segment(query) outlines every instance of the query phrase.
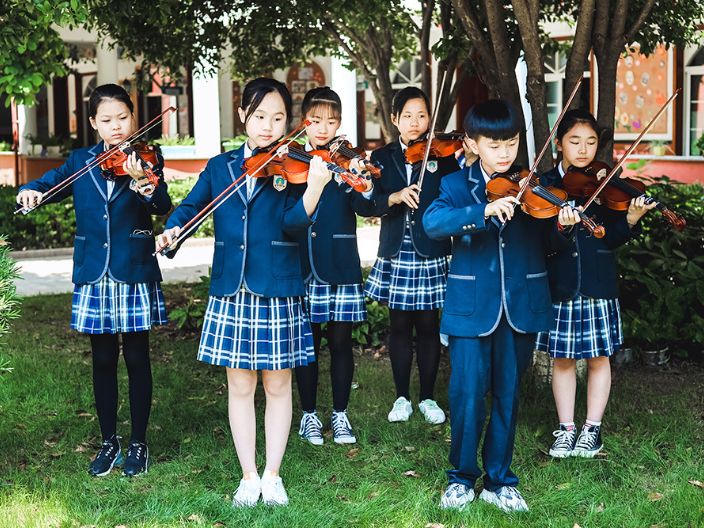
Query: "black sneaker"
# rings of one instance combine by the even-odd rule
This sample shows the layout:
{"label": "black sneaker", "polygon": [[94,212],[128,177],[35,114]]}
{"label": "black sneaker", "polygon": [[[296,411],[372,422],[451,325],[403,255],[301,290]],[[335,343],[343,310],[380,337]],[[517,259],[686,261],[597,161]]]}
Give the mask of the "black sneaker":
{"label": "black sneaker", "polygon": [[122,463],[123,459],[119,442],[119,437],[112,435],[109,439],[104,440],[98,453],[95,459],[90,463],[88,473],[93,476],[104,476],[109,474],[113,467]]}
{"label": "black sneaker", "polygon": [[585,424],[576,442],[573,452],[573,456],[578,456],[588,458],[592,458],[604,447],[601,439],[600,426],[594,425],[590,425],[588,428]]}
{"label": "black sneaker", "polygon": [[124,462],[123,473],[126,476],[135,476],[141,473],[148,473],[149,457],[149,453],[146,444],[138,441],[131,441],[128,447],[127,456]]}
{"label": "black sneaker", "polygon": [[560,424],[559,429],[553,432],[553,434],[556,438],[549,452],[552,457],[563,458],[573,455],[576,439],[576,429],[569,430],[566,426]]}

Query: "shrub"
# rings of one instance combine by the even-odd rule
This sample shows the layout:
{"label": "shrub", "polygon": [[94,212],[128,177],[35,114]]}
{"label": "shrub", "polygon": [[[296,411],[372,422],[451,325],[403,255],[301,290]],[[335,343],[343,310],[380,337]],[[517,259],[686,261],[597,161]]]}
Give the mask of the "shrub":
{"label": "shrub", "polygon": [[642,218],[644,235],[617,249],[616,254],[620,272],[620,302],[622,307],[625,338],[629,343],[642,350],[660,349],[669,345],[671,352],[699,352],[704,344],[704,187],[699,184],[686,185],[664,177],[652,179],[648,191],[649,195],[684,217],[687,223],[686,229],[681,232],[671,229],[657,209],[651,211]]}
{"label": "shrub", "polygon": [[[6,238],[4,235],[0,237],[0,340],[10,331],[11,321],[18,318],[20,313],[19,307],[20,303],[20,299],[16,293],[16,288],[14,282],[19,276],[19,270],[15,261],[10,258],[8,254],[11,246],[6,242]],[[0,352],[0,373],[12,370],[7,359],[6,360]]]}

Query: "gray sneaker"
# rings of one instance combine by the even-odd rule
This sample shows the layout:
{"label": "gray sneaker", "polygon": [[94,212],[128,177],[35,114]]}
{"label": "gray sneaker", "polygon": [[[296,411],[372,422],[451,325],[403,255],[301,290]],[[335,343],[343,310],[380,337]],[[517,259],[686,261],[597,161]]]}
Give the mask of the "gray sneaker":
{"label": "gray sneaker", "polygon": [[488,503],[495,505],[506,512],[521,511],[529,511],[526,503],[517,489],[511,486],[504,486],[494,491],[490,491],[484,488],[479,497],[480,499]]}
{"label": "gray sneaker", "polygon": [[462,511],[466,506],[468,504],[474,500],[475,496],[474,490],[463,484],[459,483],[452,483],[447,488],[442,497],[439,505],[441,509],[455,509]]}

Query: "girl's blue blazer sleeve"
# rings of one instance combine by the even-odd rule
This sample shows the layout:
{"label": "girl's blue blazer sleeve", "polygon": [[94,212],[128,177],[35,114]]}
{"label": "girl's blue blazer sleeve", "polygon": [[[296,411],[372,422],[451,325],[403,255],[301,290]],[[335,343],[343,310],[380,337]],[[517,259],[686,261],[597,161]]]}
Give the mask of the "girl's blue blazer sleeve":
{"label": "girl's blue blazer sleeve", "polygon": [[[257,178],[252,196],[248,202],[245,180],[241,182],[242,186],[214,212],[215,246],[212,268],[210,294],[216,296],[234,296],[243,286],[254,294],[265,297],[291,297],[305,295],[301,267],[298,240],[313,223],[306,213],[301,198],[305,189],[305,184],[296,185],[288,184],[286,189],[278,191],[272,186],[272,177]],[[182,227],[241,175],[244,151],[244,146],[236,151],[224,153],[211,159],[184,201],[178,206],[167,222],[166,230],[176,226]]]}
{"label": "girl's blue blazer sleeve", "polygon": [[[553,301],[558,302],[573,300],[579,295],[597,299],[616,299],[618,295],[617,271],[614,250],[642,233],[642,226],[640,222],[631,230],[626,218],[627,212],[613,211],[594,202],[586,211],[587,216],[593,217],[605,227],[606,233],[602,239],[591,236],[588,230],[579,227],[569,246],[557,251],[550,251],[547,256],[547,265],[550,288]],[[544,176],[548,185],[559,188],[563,188],[560,170],[556,167]]]}
{"label": "girl's blue blazer sleeve", "polygon": [[[73,194],[76,222],[73,262],[73,283],[78,284],[97,283],[107,274],[116,281],[131,284],[162,280],[155,253],[155,240],[151,215],[165,215],[171,208],[171,202],[162,173],[164,162],[159,154],[159,162],[154,170],[159,176],[159,184],[150,198],[146,198],[129,189],[130,176],[119,177],[108,199],[107,182],[101,175],[99,167],[94,167],[45,203],[58,202]],[[73,151],[64,165],[25,185],[20,190],[30,189],[44,193],[88,165],[105,147],[101,141],[98,145]]]}
{"label": "girl's blue blazer sleeve", "polygon": [[534,333],[555,327],[545,262],[545,249],[560,249],[569,243],[569,235],[558,231],[556,219],[538,220],[518,210],[510,221],[502,224],[493,216],[486,220],[484,214],[487,203],[484,180],[478,162],[469,167],[443,178],[439,196],[430,206],[422,219],[429,237],[443,240],[452,237],[452,257],[441,323],[441,333],[462,337],[477,337],[490,335],[497,327],[504,313],[513,329],[521,333]]}

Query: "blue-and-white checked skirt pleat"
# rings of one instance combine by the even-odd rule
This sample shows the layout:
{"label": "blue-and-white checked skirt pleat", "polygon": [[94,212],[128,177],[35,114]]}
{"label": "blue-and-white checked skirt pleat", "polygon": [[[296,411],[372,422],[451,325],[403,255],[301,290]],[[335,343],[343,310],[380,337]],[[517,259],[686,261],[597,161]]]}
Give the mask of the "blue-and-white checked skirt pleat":
{"label": "blue-and-white checked skirt pleat", "polygon": [[306,286],[306,303],[311,323],[321,323],[329,321],[354,322],[366,320],[367,314],[362,284],[329,285],[320,282],[313,276]]}
{"label": "blue-and-white checked skirt pleat", "polygon": [[267,298],[257,296],[245,291],[241,291],[232,297],[210,296],[204,320],[198,354],[198,360],[217,365],[246,370],[280,370],[303,366],[315,361],[314,347],[309,319],[304,309],[303,299],[299,297]]}
{"label": "blue-and-white checked skirt pleat", "polygon": [[84,333],[94,334],[132,332],[148,330],[154,325],[164,325],[168,322],[162,290],[159,282],[130,284],[116,282],[106,274],[98,283],[92,284],[75,285],[73,295],[71,328]]}
{"label": "blue-and-white checked skirt pleat", "polygon": [[443,306],[446,287],[448,264],[447,257],[428,259],[420,256],[414,251],[409,232],[407,231],[398,256],[391,258],[377,258],[373,268],[368,277],[364,291],[365,295],[375,300],[388,303],[389,308],[409,311],[437,309]]}
{"label": "blue-and-white checked skirt pleat", "polygon": [[548,332],[539,333],[536,340],[536,349],[549,352],[550,356],[554,358],[585,359],[603,356],[608,357],[618,350],[623,341],[620,309],[618,299],[592,299],[579,297],[571,301],[552,304],[557,322],[556,328]]}

